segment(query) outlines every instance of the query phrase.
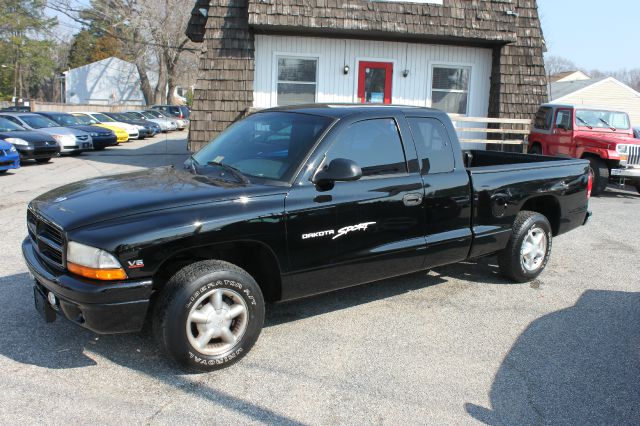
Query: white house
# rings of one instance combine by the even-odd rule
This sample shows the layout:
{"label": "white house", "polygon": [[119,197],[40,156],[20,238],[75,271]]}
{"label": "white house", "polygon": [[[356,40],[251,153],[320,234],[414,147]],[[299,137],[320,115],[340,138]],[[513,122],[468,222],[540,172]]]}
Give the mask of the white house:
{"label": "white house", "polygon": [[140,77],[136,66],[129,62],[114,57],[110,57],[105,59],[66,71],[65,94],[66,103],[77,104],[91,104],[104,105],[119,104],[146,105],[141,88]]}

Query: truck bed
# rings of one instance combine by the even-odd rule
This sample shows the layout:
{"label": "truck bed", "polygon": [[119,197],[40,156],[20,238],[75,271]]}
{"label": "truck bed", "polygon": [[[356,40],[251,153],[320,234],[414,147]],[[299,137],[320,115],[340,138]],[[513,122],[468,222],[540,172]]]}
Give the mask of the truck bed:
{"label": "truck bed", "polygon": [[[476,168],[496,166],[503,166],[510,165],[520,167],[526,164],[534,165],[534,167],[540,167],[542,163],[554,163],[549,165],[558,165],[558,162],[571,162],[576,160],[559,157],[555,157],[505,152],[495,151],[473,150],[464,150],[463,154],[466,168]],[[500,168],[502,171],[504,168]]]}

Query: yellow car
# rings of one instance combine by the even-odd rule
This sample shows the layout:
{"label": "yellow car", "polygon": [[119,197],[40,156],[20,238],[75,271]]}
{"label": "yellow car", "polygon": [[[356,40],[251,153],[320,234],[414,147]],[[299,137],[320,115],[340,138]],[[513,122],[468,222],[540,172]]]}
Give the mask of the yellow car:
{"label": "yellow car", "polygon": [[113,131],[117,138],[117,142],[121,143],[129,141],[129,135],[127,131],[121,127],[104,123],[100,123],[92,117],[86,114],[80,113],[71,113],[84,125],[92,125],[101,127],[106,128]]}

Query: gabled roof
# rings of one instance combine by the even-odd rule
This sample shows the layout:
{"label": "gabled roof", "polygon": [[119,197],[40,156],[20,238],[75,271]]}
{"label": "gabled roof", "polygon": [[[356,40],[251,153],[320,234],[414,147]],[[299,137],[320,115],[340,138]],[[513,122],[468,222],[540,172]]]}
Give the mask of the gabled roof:
{"label": "gabled roof", "polygon": [[[550,82],[558,82],[562,80],[569,81],[578,80],[582,80],[591,79],[588,75],[581,71],[577,70],[567,71],[558,73],[550,76]],[[566,78],[571,77],[568,79]]]}
{"label": "gabled roof", "polygon": [[588,88],[608,81],[613,82],[626,89],[632,94],[640,97],[640,94],[632,88],[616,79],[612,77],[600,77],[602,78],[597,78],[585,80],[581,80],[558,82],[551,83],[549,86],[549,98],[552,103],[557,101],[565,97]]}

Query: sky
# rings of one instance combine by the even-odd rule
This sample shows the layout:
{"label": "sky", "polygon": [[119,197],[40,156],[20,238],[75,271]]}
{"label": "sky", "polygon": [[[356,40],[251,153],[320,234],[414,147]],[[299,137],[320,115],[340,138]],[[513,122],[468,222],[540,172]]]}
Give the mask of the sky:
{"label": "sky", "polygon": [[579,67],[588,70],[598,69],[604,71],[614,71],[625,69],[640,68],[640,52],[638,48],[640,44],[640,0],[538,0],[539,13],[549,55],[559,56],[571,60]]}

